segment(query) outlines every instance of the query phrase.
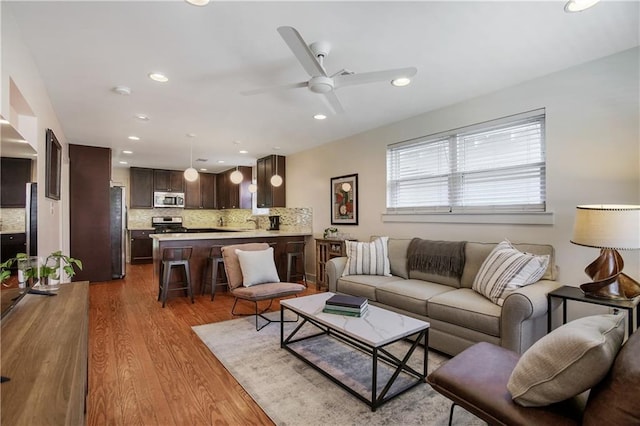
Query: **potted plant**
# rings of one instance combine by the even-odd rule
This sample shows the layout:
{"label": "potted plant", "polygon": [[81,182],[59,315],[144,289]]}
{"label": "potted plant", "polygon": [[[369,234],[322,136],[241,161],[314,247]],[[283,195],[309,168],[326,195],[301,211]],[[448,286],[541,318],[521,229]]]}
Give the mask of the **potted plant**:
{"label": "potted plant", "polygon": [[55,251],[46,257],[40,268],[40,275],[44,285],[59,284],[60,276],[60,266],[70,278],[75,275],[75,271],[74,266],[82,270],[82,262],[78,259],[65,255],[60,251]]}
{"label": "potted plant", "polygon": [[0,264],[0,282],[4,282],[11,274],[10,268],[16,261],[18,265],[19,283],[22,286],[29,281],[33,287],[41,278],[43,285],[58,284],[60,279],[60,269],[61,265],[66,274],[71,278],[75,273],[75,266],[82,271],[82,262],[78,259],[65,255],[60,251],[55,251],[48,255],[40,265],[36,256],[29,256],[25,253],[18,253],[15,258],[12,258]]}

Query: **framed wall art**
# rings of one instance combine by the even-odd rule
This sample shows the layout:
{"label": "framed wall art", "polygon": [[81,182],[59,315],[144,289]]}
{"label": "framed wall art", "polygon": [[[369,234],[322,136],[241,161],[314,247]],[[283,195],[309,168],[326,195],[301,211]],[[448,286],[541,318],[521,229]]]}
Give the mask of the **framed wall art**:
{"label": "framed wall art", "polygon": [[46,133],[46,166],[45,197],[56,200],[60,200],[61,174],[61,159],[62,157],[61,146],[52,130],[47,128]]}
{"label": "framed wall art", "polygon": [[331,178],[331,225],[358,225],[358,174],[347,175]]}

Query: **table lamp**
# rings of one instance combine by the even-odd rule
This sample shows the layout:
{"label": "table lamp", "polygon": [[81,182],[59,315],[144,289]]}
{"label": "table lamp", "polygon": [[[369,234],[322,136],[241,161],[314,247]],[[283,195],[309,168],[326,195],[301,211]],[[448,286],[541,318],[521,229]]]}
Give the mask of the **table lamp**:
{"label": "table lamp", "polygon": [[593,282],[582,284],[580,287],[586,296],[598,298],[618,300],[630,300],[640,295],[640,284],[630,277],[622,272],[624,265],[623,259],[617,250],[635,250],[640,249],[640,205],[584,205],[577,206],[573,234],[571,242],[575,244],[600,249],[600,256],[585,268],[585,273],[590,276]]}

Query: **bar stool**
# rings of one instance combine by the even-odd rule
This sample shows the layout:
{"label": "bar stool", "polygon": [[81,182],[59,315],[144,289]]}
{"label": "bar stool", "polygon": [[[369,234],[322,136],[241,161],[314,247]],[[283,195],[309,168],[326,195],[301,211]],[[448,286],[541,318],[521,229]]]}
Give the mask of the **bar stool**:
{"label": "bar stool", "polygon": [[[218,282],[218,274],[220,270],[220,266],[222,266],[222,273],[219,277],[226,276],[224,270],[224,263],[221,251],[222,245],[215,245],[210,247],[209,253],[203,274],[202,273],[203,279],[201,289],[201,294],[204,294],[207,285],[211,284],[211,301],[214,300],[215,293]],[[211,281],[208,283],[207,276],[210,271],[211,277]],[[227,285],[226,280],[219,283]]]}
{"label": "bar stool", "polygon": [[[305,264],[305,241],[291,241],[286,243],[286,248],[285,248],[287,259],[287,282],[291,282],[292,277],[297,278],[302,277],[304,282],[305,287],[307,287],[306,271]],[[297,263],[299,258],[301,259],[302,267],[302,272],[297,272]],[[292,268],[292,261],[293,263],[293,271]]]}
{"label": "bar stool", "polygon": [[[162,253],[162,258],[160,270],[160,274],[161,280],[160,284],[158,300],[162,300],[162,307],[165,307],[167,296],[169,291],[183,290],[187,290],[187,295],[191,298],[191,302],[194,303],[193,294],[190,277],[190,259],[192,252],[192,247],[175,247],[173,248],[165,248]],[[184,281],[170,282],[172,268],[183,268]],[[181,287],[169,288],[171,284],[178,284],[182,285]]]}

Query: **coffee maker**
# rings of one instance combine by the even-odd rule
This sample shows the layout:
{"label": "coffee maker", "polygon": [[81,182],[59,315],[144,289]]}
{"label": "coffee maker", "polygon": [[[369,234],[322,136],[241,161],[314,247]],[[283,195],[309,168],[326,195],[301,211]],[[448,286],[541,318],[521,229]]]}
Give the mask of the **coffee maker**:
{"label": "coffee maker", "polygon": [[280,216],[269,216],[269,223],[270,225],[269,230],[279,230],[280,222]]}

